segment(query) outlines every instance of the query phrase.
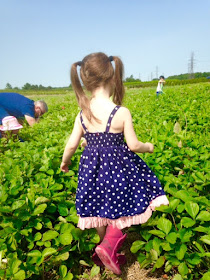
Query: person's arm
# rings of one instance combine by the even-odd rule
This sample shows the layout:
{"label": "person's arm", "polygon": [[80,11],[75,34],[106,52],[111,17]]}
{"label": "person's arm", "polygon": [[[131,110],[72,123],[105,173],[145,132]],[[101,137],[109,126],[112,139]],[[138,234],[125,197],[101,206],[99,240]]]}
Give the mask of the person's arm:
{"label": "person's arm", "polygon": [[71,158],[72,156],[75,152],[80,142],[81,138],[83,135],[83,131],[82,127],[80,123],[80,118],[79,114],[78,114],[75,120],[74,127],[71,135],[66,145],[63,155],[61,165],[60,167],[63,172],[67,172],[69,171],[68,167],[71,163]]}
{"label": "person's arm", "polygon": [[144,153],[148,152],[149,153],[153,153],[154,149],[154,148],[153,144],[147,142],[145,143],[138,141],[136,134],[133,127],[132,118],[129,110],[125,108],[124,117],[124,133],[127,144],[130,150],[137,153]]}
{"label": "person's arm", "polygon": [[25,114],[25,118],[29,125],[32,126],[40,120],[38,118],[34,118],[30,116],[26,115]]}

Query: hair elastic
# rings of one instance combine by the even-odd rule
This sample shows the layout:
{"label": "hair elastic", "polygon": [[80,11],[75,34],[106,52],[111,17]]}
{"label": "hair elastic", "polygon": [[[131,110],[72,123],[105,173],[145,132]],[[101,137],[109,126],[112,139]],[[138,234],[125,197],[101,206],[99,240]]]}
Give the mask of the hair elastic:
{"label": "hair elastic", "polygon": [[110,62],[113,61],[113,56],[109,56],[109,60]]}
{"label": "hair elastic", "polygon": [[80,61],[76,63],[78,64],[76,65],[81,66],[82,65],[82,61]]}

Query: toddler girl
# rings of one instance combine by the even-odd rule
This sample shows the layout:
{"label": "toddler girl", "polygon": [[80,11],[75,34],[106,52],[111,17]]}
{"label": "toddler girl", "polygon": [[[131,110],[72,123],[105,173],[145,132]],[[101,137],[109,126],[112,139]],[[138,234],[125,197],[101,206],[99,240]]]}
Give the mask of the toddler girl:
{"label": "toddler girl", "polygon": [[11,138],[20,140],[22,143],[23,141],[22,139],[18,137],[19,130],[23,127],[14,116],[7,116],[2,119],[2,125],[0,127],[0,138],[3,137],[8,139]]}
{"label": "toddler girl", "polygon": [[[138,140],[133,128],[132,119],[131,115],[128,109],[121,106],[124,94],[123,79],[123,64],[119,57],[115,56],[108,56],[103,53],[94,53],[85,57],[83,60],[73,64],[71,70],[71,80],[79,105],[82,110],[76,117],[74,127],[64,152],[60,169],[64,172],[68,172],[68,167],[71,163],[71,158],[79,145],[81,137],[85,138],[87,143],[80,160],[79,169],[77,195],[76,193],[76,207],[79,218],[78,227],[83,230],[86,228],[96,228],[102,242],[96,248],[92,259],[98,264],[102,263],[116,274],[121,274],[120,266],[125,260],[123,256],[117,253],[126,237],[121,231],[121,229],[146,222],[152,214],[155,207],[169,203],[162,188],[157,178],[145,163],[136,153],[153,153],[154,148],[151,143],[143,143]],[[90,100],[85,93],[79,79],[76,67],[80,67],[80,75],[85,89],[91,93]],[[109,99],[111,95],[113,102]],[[113,68],[112,61],[115,63]]]}

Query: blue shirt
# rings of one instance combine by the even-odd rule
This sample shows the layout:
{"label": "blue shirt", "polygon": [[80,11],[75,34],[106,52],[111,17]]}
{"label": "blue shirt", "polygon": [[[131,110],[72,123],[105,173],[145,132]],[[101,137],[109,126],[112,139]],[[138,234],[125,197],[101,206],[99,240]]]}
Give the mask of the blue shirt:
{"label": "blue shirt", "polygon": [[35,118],[35,112],[34,101],[25,97],[26,96],[21,95],[17,93],[12,93],[2,92],[4,93],[0,93],[0,124],[2,124],[2,119],[7,116],[13,116],[19,119],[24,118],[26,114],[27,115],[31,117]]}

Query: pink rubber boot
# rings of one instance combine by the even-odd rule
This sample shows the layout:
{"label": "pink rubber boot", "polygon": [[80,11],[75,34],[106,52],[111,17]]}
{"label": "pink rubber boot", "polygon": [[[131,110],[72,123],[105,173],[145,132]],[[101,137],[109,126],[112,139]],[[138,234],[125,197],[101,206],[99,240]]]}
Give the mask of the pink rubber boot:
{"label": "pink rubber boot", "polygon": [[[94,252],[93,256],[92,254],[92,259],[94,263],[98,266],[104,266],[104,265],[98,256],[96,252]],[[126,259],[125,255],[121,254],[118,254],[117,252],[117,257],[119,265],[122,265],[126,263]]]}
{"label": "pink rubber boot", "polygon": [[102,262],[105,266],[116,274],[120,275],[121,273],[120,267],[117,256],[117,252],[120,248],[125,240],[127,235],[122,233],[118,228],[115,228],[111,225],[107,227],[107,228],[105,236],[101,244],[97,246],[95,250],[98,256]]}

